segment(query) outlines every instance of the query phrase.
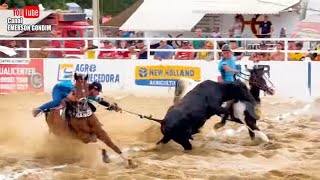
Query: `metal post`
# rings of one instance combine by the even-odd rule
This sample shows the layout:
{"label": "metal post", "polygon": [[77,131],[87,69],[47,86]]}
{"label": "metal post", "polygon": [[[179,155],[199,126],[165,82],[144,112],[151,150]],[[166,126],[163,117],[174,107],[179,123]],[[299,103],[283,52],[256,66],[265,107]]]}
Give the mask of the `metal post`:
{"label": "metal post", "polygon": [[27,53],[27,58],[29,61],[30,57],[30,49],[29,51],[30,45],[30,39],[26,39],[26,43]]}
{"label": "metal post", "polygon": [[289,40],[285,39],[285,48],[284,46],[285,52],[285,61],[288,61],[288,41]]}
{"label": "metal post", "polygon": [[217,61],[218,60],[218,56],[217,49],[218,44],[215,38],[214,41],[214,61]]}
{"label": "metal post", "polygon": [[100,0],[92,0],[92,4],[93,20],[93,36],[95,37],[99,37],[99,21],[100,17],[99,8],[99,4]]}

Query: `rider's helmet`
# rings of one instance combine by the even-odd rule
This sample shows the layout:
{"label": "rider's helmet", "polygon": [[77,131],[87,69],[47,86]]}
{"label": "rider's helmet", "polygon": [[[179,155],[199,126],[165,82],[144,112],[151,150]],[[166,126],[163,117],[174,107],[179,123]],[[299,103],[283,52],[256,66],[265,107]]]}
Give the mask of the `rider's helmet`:
{"label": "rider's helmet", "polygon": [[98,82],[94,81],[96,82],[91,82],[93,83],[89,84],[89,90],[95,89],[96,90],[99,92],[102,92],[102,84]]}

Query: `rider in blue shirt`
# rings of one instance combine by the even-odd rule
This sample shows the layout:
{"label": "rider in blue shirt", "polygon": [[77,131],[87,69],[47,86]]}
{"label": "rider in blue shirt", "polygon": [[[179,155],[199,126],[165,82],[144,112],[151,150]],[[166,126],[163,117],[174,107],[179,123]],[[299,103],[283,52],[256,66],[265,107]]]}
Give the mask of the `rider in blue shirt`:
{"label": "rider in blue shirt", "polygon": [[[235,81],[235,73],[239,72],[236,68],[236,61],[234,56],[228,44],[224,44],[221,49],[222,51],[222,56],[223,56],[218,65],[218,69],[221,74],[223,82],[231,83]],[[224,125],[229,114],[223,114],[222,117],[221,122],[215,124],[215,128],[217,129],[223,126],[225,126]],[[226,108],[229,109],[233,103],[233,101],[230,101],[226,102]]]}
{"label": "rider in blue shirt", "polygon": [[234,55],[233,55],[230,47],[228,47],[230,46],[226,44],[222,46],[222,56],[223,56],[218,65],[218,69],[221,74],[223,82],[234,82],[235,79],[234,76],[236,72],[240,72],[237,70],[236,69],[236,61]]}
{"label": "rider in blue shirt", "polygon": [[[72,99],[71,96],[75,96],[73,94],[74,86],[71,80],[67,80],[58,83],[53,87],[52,94],[52,98],[53,100],[33,110],[33,116],[36,117],[41,113],[45,111],[60,105],[61,101],[66,98],[71,99]],[[89,100],[97,102],[102,105],[109,108],[109,110],[111,110],[120,111],[121,109],[115,104],[111,104],[103,99],[103,98],[99,97],[99,93],[102,92],[102,87],[101,83],[97,82],[92,82],[94,83],[89,84],[89,91],[88,98]],[[92,110],[95,111],[95,107],[91,105]]]}

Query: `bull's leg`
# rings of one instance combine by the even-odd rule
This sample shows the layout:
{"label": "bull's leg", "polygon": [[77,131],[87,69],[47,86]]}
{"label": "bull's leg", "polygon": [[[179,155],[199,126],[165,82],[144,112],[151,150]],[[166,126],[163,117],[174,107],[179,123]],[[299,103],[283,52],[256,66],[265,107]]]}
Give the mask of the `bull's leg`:
{"label": "bull's leg", "polygon": [[182,145],[185,151],[189,151],[192,150],[192,145],[189,140],[189,138],[184,138],[176,137],[178,138],[174,138],[172,139],[178,143],[178,144]]}
{"label": "bull's leg", "polygon": [[162,144],[166,144],[167,143],[172,139],[170,138],[169,137],[164,135],[164,136],[161,140],[156,143],[157,145]]}

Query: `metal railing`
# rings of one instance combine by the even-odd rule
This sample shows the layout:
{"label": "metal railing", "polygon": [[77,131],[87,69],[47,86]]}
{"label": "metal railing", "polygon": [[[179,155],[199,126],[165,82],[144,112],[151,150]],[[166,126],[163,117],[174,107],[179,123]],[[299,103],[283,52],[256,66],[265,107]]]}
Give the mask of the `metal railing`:
{"label": "metal railing", "polygon": [[[147,48],[148,56],[150,58],[150,52],[169,52],[167,51],[176,52],[214,52],[213,60],[218,61],[218,53],[222,51],[218,47],[218,42],[240,41],[243,42],[249,41],[266,42],[284,42],[284,50],[253,50],[249,49],[239,50],[233,50],[233,52],[243,52],[250,53],[261,52],[268,53],[281,52],[285,53],[285,61],[289,60],[288,59],[288,53],[320,53],[319,51],[315,50],[310,50],[309,48],[301,50],[288,50],[288,43],[292,41],[293,42],[309,42],[307,43],[316,42],[320,42],[320,39],[303,38],[140,38],[142,37],[136,38],[109,38],[105,37],[87,38],[41,38],[37,37],[27,38],[16,38],[0,38],[0,40],[7,40],[26,41],[26,48],[14,48],[15,51],[26,51],[26,58],[14,58],[18,60],[21,59],[21,60],[30,58],[30,51],[42,51],[40,50],[49,51],[71,51],[80,52],[80,48],[30,48],[30,41],[44,41],[59,40],[63,41],[68,40],[77,40],[81,41],[85,40],[85,46],[88,46],[88,40],[92,40],[99,43],[101,41],[107,40],[112,42],[113,41],[124,41],[122,40],[132,41],[143,40]],[[162,41],[160,40],[171,41],[181,41],[185,40],[190,41],[209,41],[213,42],[213,49],[181,49],[177,48],[168,50],[169,49],[150,49],[151,41]],[[116,48],[112,49],[104,49],[99,46],[97,47],[99,48],[90,50],[91,51],[128,51],[128,49],[120,49]],[[0,52],[6,49],[0,47]],[[0,58],[0,60],[5,60],[9,58]],[[141,49],[134,49],[135,51],[139,51]]]}

